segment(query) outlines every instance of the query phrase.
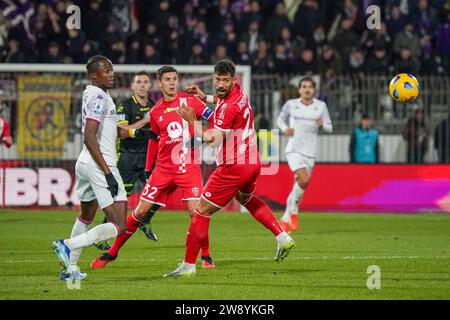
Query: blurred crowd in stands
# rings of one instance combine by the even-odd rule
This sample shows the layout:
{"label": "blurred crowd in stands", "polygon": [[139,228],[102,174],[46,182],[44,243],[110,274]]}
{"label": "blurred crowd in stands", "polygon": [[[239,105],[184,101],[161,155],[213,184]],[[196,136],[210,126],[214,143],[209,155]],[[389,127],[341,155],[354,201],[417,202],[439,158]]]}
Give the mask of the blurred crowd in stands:
{"label": "blurred crowd in stands", "polygon": [[[151,0],[79,0],[67,1],[45,0],[30,1],[18,0],[0,0],[0,62],[15,63],[85,63],[88,57],[99,53],[107,56],[116,64],[214,64],[217,60],[227,57],[239,64],[250,64],[254,74],[279,73],[320,74],[329,77],[334,74],[391,74],[397,72],[407,72],[415,74],[450,74],[450,0],[297,0],[290,1],[268,0]],[[69,14],[65,11],[70,4],[78,5],[81,10],[81,30],[69,30],[65,27]],[[367,7],[374,4],[381,8],[381,24],[379,30],[369,30],[366,25]]]}

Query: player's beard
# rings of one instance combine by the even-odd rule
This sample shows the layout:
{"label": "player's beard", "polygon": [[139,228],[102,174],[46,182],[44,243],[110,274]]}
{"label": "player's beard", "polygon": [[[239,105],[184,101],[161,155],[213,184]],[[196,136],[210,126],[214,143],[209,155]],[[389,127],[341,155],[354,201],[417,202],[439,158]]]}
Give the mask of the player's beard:
{"label": "player's beard", "polygon": [[228,95],[231,90],[231,89],[228,90],[224,88],[216,88],[217,96],[220,98],[224,98]]}

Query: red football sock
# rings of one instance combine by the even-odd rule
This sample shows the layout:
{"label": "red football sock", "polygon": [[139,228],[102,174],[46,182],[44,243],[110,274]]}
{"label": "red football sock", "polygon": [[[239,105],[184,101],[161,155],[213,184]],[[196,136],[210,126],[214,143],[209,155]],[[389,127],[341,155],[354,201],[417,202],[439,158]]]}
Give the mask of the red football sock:
{"label": "red football sock", "polygon": [[126,224],[126,231],[117,237],[114,242],[113,246],[109,249],[108,253],[112,256],[117,256],[120,249],[131,236],[136,232],[138,225],[140,221],[134,217],[134,211],[127,217]]}
{"label": "red football sock", "polygon": [[209,244],[209,228],[206,237],[204,244],[201,248],[201,257],[209,257],[211,256]]}
{"label": "red football sock", "polygon": [[280,224],[273,213],[270,209],[265,203],[255,196],[252,196],[248,202],[244,206],[252,215],[256,220],[262,224],[267,228],[277,237],[283,230]]}
{"label": "red football sock", "polygon": [[207,247],[208,241],[209,226],[211,218],[208,216],[200,214],[196,209],[194,215],[192,219],[187,233],[186,242],[186,250],[184,262],[191,264],[195,264],[198,254],[201,248]]}
{"label": "red football sock", "polygon": [[201,256],[203,257],[207,257],[211,256],[211,255],[209,247],[209,233],[208,231],[207,239],[205,240],[205,244],[206,243],[204,247],[201,247]]}

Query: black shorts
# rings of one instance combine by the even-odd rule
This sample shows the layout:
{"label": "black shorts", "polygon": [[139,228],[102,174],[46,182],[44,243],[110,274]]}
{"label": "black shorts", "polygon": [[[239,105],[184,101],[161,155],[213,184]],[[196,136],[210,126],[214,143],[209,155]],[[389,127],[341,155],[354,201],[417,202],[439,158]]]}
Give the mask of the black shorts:
{"label": "black shorts", "polygon": [[123,180],[125,188],[127,195],[130,194],[138,178],[142,180],[145,184],[146,179],[145,175],[146,155],[145,153],[135,153],[137,154],[129,153],[121,153],[119,158],[118,165],[118,169]]}

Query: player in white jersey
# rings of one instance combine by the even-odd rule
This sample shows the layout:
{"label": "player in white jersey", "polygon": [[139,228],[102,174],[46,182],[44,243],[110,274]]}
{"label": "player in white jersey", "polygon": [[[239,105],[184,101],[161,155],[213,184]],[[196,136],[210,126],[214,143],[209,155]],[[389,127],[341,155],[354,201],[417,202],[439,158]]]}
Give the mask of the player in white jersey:
{"label": "player in white jersey", "polygon": [[327,107],[325,102],[314,98],[316,84],[313,79],[309,77],[305,77],[299,83],[299,98],[289,100],[283,105],[282,110],[277,120],[277,125],[289,139],[285,152],[288,163],[295,176],[295,180],[293,188],[288,197],[285,213],[280,220],[281,225],[286,232],[298,230],[298,208],[302,197],[309,183],[315,161],[316,153],[317,136],[320,128],[327,133],[331,133],[333,129],[332,124]]}
{"label": "player in white jersey", "polygon": [[[125,231],[126,225],[127,197],[122,179],[117,168],[116,147],[116,141],[118,134],[122,138],[133,137],[138,138],[142,137],[156,138],[150,130],[140,129],[133,129],[125,130],[118,127],[117,122],[116,106],[107,90],[113,88],[114,78],[113,66],[110,60],[103,56],[93,56],[88,60],[86,68],[90,78],[90,83],[83,92],[82,103],[82,131],[84,139],[84,145],[76,164],[75,170],[77,181],[76,192],[81,204],[81,213],[74,224],[70,239],[54,241],[52,245],[57,256],[64,268],[60,280],[84,279],[86,274],[80,272],[77,264],[82,248],[98,242],[116,237]],[[97,226],[88,231],[90,225],[95,217],[95,213],[98,207],[104,211],[109,222]]]}

